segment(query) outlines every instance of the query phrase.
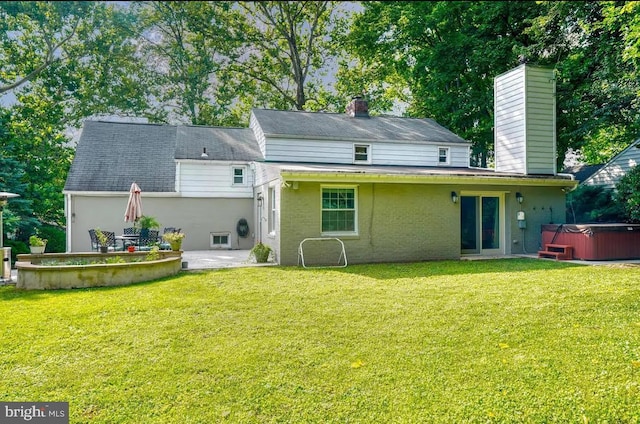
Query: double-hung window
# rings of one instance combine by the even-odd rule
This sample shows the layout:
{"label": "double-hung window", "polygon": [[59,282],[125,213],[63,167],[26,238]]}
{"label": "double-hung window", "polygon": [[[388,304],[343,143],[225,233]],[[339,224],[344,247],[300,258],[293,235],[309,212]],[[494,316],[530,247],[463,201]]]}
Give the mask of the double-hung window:
{"label": "double-hung window", "polygon": [[357,234],[357,191],[355,187],[322,187],[322,233],[327,235],[336,234]]}
{"label": "double-hung window", "polygon": [[448,165],[450,162],[449,148],[447,147],[439,147],[438,150],[438,164],[441,165]]}
{"label": "double-hung window", "polygon": [[246,184],[245,177],[245,167],[232,167],[233,179],[233,185],[244,185]]}
{"label": "double-hung window", "polygon": [[367,163],[367,164],[371,163],[371,146],[368,144],[353,144],[353,159],[354,163]]}

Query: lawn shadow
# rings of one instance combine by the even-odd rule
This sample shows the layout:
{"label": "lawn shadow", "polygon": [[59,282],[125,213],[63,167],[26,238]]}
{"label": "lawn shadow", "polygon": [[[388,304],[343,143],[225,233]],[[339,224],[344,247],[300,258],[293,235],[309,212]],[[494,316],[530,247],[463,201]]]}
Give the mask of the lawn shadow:
{"label": "lawn shadow", "polygon": [[[337,272],[347,274],[353,274],[381,280],[390,279],[410,278],[449,275],[462,275],[507,272],[511,273],[544,270],[564,269],[574,267],[582,267],[587,265],[566,262],[542,260],[531,258],[501,258],[497,259],[469,260],[441,260],[414,262],[399,262],[349,265],[343,268],[329,267],[307,268],[307,271]],[[306,269],[299,267],[282,267],[279,269],[300,271]]]}

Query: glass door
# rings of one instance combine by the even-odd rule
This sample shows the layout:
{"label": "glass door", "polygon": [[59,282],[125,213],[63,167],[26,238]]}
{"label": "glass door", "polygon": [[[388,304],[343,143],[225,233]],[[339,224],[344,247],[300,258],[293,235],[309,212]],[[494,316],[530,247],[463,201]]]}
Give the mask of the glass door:
{"label": "glass door", "polygon": [[466,254],[478,254],[503,253],[502,242],[501,244],[502,234],[501,197],[494,195],[475,195],[473,196],[461,196],[461,253]]}

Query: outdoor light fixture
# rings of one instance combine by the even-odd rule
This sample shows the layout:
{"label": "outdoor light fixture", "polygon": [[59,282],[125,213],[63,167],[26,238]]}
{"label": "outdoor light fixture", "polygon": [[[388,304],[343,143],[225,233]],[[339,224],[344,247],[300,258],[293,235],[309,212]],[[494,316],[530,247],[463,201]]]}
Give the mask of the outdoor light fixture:
{"label": "outdoor light fixture", "polygon": [[201,154],[201,158],[208,158],[208,154],[206,152],[206,148],[203,148],[203,153]]}
{"label": "outdoor light fixture", "polygon": [[452,191],[451,194],[451,199],[454,204],[457,203],[458,197],[457,193],[454,191]]}
{"label": "outdoor light fixture", "polygon": [[263,201],[264,200],[262,194],[258,194],[258,195],[257,199],[258,207],[262,207]]}
{"label": "outdoor light fixture", "polygon": [[518,203],[522,204],[523,200],[523,197],[521,193],[520,192],[516,192],[515,197],[516,195],[516,201],[517,199]]}

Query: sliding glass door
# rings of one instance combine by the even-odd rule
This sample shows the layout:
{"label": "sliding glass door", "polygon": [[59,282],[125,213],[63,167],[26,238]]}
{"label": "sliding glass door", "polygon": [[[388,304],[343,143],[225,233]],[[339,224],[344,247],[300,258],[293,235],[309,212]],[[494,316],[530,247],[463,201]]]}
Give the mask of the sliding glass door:
{"label": "sliding glass door", "polygon": [[466,254],[493,254],[504,253],[504,249],[502,245],[503,231],[502,206],[502,195],[490,194],[481,194],[477,195],[461,195],[461,253]]}

